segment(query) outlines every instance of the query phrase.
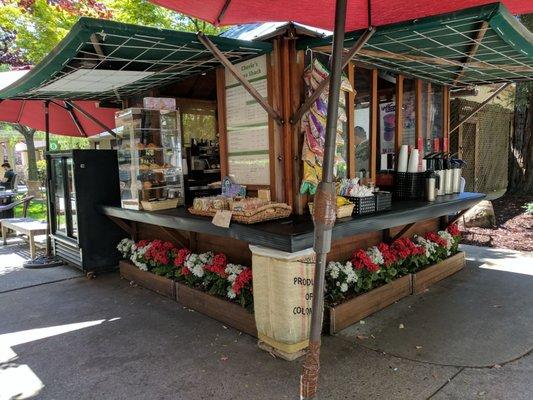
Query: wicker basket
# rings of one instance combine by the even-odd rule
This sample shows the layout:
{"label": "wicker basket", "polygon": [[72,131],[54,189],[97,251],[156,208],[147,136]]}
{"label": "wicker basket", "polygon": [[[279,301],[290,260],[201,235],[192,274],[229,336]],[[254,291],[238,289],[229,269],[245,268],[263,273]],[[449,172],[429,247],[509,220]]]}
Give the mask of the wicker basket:
{"label": "wicker basket", "polygon": [[392,207],[392,192],[381,191],[380,192],[376,192],[374,196],[375,198],[376,212],[385,211],[390,210]]}
{"label": "wicker basket", "polygon": [[[348,204],[336,208],[336,218],[345,218],[351,216],[353,211],[354,205],[355,204]],[[314,208],[314,204],[311,202],[309,203],[308,204],[309,210],[311,215],[313,215]]]}
{"label": "wicker basket", "polygon": [[354,204],[354,208],[352,214],[354,216],[374,213],[376,211],[376,207],[375,196],[371,196],[359,197],[346,197]]}
{"label": "wicker basket", "polygon": [[175,198],[176,199],[169,199],[154,201],[141,201],[142,208],[147,211],[155,211],[159,210],[172,209],[177,207],[179,199]]}
{"label": "wicker basket", "polygon": [[[232,212],[232,221],[247,224],[252,224],[270,220],[286,218],[290,216],[293,211],[289,205],[282,203],[271,203],[250,211],[240,212]],[[191,207],[187,210],[192,214],[201,216],[212,217],[216,214],[217,210],[198,210]]]}

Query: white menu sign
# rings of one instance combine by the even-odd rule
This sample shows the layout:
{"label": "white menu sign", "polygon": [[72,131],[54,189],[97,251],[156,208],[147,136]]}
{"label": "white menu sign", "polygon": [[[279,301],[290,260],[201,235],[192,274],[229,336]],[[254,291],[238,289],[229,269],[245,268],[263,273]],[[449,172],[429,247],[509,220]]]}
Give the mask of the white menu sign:
{"label": "white menu sign", "polygon": [[[269,145],[268,114],[261,106],[226,68],[225,75],[226,85],[225,89],[226,95],[227,128],[228,150],[228,159],[229,173],[238,184],[261,185],[269,185],[270,181],[269,160]],[[266,55],[264,55],[235,65],[243,75],[262,96],[267,98],[267,64]]]}

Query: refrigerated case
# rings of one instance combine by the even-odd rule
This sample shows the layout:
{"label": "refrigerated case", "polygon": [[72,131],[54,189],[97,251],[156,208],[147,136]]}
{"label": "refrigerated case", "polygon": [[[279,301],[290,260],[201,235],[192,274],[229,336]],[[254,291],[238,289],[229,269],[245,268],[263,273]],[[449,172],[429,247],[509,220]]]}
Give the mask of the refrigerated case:
{"label": "refrigerated case", "polygon": [[49,200],[52,244],[55,255],[87,272],[94,272],[114,268],[121,258],[115,246],[126,234],[110,220],[98,212],[97,205],[120,206],[120,196],[116,150],[73,150],[69,152],[52,152],[47,155],[51,168],[51,189]]}

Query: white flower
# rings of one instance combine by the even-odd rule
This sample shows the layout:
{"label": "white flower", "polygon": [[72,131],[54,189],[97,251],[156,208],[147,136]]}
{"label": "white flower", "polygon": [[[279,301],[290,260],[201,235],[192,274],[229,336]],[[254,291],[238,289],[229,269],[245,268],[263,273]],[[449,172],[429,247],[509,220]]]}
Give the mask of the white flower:
{"label": "white flower", "polygon": [[235,292],[230,288],[229,288],[227,292],[227,297],[231,299],[234,299],[236,296]]}
{"label": "white flower", "polygon": [[415,240],[425,249],[425,256],[429,258],[432,254],[436,252],[436,247],[437,247],[436,243],[430,241],[420,236],[415,236]]}
{"label": "white flower", "polygon": [[130,239],[126,238],[125,238],[121,240],[117,246],[117,250],[121,253],[124,258],[128,258],[131,256],[133,245],[134,247],[134,241]]}
{"label": "white flower", "polygon": [[450,249],[452,248],[454,241],[454,239],[452,235],[446,231],[439,231],[438,234],[441,238],[443,238],[446,242],[447,255],[449,255],[451,254]]}
{"label": "white flower", "polygon": [[367,250],[367,253],[370,258],[372,262],[378,265],[382,265],[384,263],[384,259],[382,254],[379,249],[375,246],[373,246]]}
{"label": "white flower", "polygon": [[344,282],[344,284],[343,282],[340,286],[340,291],[344,293],[345,292],[348,290],[348,284]]}
{"label": "white flower", "polygon": [[340,270],[339,265],[341,263],[337,263],[332,261],[328,263],[327,270],[329,274],[330,274],[331,278],[336,279],[340,276],[339,275]]}

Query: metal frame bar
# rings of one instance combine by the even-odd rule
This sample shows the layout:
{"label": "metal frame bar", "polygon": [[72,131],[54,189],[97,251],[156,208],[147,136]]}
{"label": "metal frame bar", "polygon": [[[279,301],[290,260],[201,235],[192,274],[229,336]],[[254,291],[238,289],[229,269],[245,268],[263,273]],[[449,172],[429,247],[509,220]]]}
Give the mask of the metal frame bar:
{"label": "metal frame bar", "polygon": [[[294,114],[290,119],[290,123],[294,125],[299,122],[302,117],[310,108],[323,92],[328,85],[330,80],[330,75],[319,84],[319,85],[312,95],[308,97],[302,105]],[[369,27],[346,53],[343,57],[342,62],[342,70],[346,67],[351,60],[362,48],[377,30],[373,27]]]}
{"label": "metal frame bar", "polygon": [[493,93],[477,107],[467,116],[463,118],[449,131],[449,135],[459,128],[461,126],[480,111],[493,99],[500,93],[510,85],[512,83],[505,83],[502,85]]}
{"label": "metal frame bar", "polygon": [[101,127],[115,138],[117,137],[116,133],[99,120],[86,111],[84,110],[73,102],[65,100],[66,104],[82,114],[83,115],[88,119]]}
{"label": "metal frame bar", "polygon": [[279,125],[283,125],[284,122],[281,116],[256,89],[251,84],[230,61],[206,35],[198,31],[197,36],[199,41],[213,54],[216,59],[222,63],[243,86],[248,92],[263,108]]}

